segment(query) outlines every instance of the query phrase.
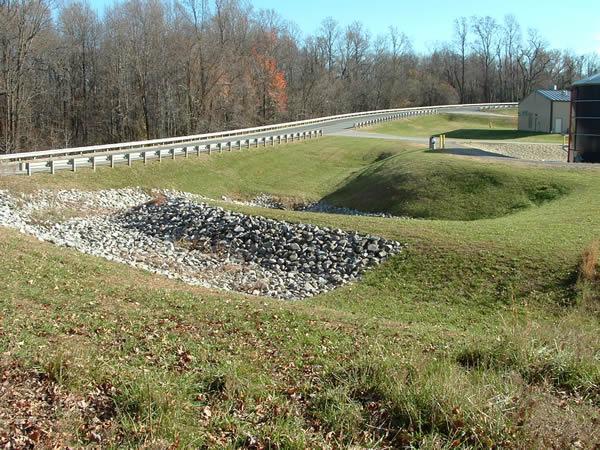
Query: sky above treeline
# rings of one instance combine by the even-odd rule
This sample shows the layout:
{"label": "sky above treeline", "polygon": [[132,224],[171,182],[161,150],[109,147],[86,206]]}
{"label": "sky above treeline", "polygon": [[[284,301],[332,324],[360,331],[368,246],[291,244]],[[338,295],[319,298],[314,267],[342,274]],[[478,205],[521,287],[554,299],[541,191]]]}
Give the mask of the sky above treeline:
{"label": "sky above treeline", "polygon": [[[482,16],[489,15],[501,22],[508,13],[517,17],[525,35],[528,28],[536,28],[552,48],[570,50],[580,54],[587,53],[600,52],[600,3],[596,0],[579,0],[563,1],[551,0],[544,2],[533,0],[470,1],[466,0],[371,0],[247,0],[257,9],[272,9],[278,12],[283,18],[296,24],[304,35],[312,34],[317,31],[322,20],[329,16],[335,18],[343,27],[357,20],[363,23],[372,36],[384,34],[389,26],[393,25],[406,34],[417,52],[427,52],[433,49],[437,43],[450,40],[453,34],[453,22],[455,18],[463,16],[469,17],[475,15]],[[93,5],[101,14],[105,7],[113,4],[116,0],[90,0]]]}

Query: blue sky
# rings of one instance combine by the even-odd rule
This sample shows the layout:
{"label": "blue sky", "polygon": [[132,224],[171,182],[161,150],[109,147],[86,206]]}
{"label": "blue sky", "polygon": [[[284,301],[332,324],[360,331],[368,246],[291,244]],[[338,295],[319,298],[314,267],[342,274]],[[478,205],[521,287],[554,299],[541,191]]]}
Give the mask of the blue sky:
{"label": "blue sky", "polygon": [[[514,14],[524,31],[530,28],[537,28],[552,48],[571,49],[578,53],[600,52],[600,3],[596,0],[579,0],[563,1],[551,0],[544,2],[533,0],[483,0],[479,1],[459,0],[276,0],[248,0],[257,8],[273,9],[286,19],[295,22],[303,33],[308,34],[317,30],[322,19],[328,16],[334,17],[340,24],[346,25],[356,20],[362,21],[373,36],[384,33],[391,24],[408,35],[416,51],[426,51],[433,47],[437,41],[449,40],[452,35],[452,21],[459,16],[489,15],[501,21],[506,14]],[[104,4],[112,4],[114,0],[90,0],[101,11]]]}

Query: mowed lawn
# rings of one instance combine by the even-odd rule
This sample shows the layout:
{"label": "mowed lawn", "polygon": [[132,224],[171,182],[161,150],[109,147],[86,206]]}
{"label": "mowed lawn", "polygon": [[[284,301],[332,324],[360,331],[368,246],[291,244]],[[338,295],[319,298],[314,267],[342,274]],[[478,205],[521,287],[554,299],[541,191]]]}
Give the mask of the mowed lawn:
{"label": "mowed lawn", "polygon": [[[376,234],[408,243],[407,250],[353,284],[313,299],[293,303],[196,288],[31,239],[12,230],[0,229],[1,347],[6,372],[19,374],[20,380],[45,378],[60,398],[82,398],[88,408],[45,408],[37,412],[51,424],[39,439],[63,439],[65,444],[122,447],[288,448],[509,447],[592,447],[600,441],[597,424],[600,401],[600,295],[593,241],[600,238],[600,169],[492,162],[427,152],[400,142],[328,138],[284,147],[122,168],[0,180],[0,188],[15,192],[43,188],[95,189],[130,186],[174,188],[217,197],[223,195],[249,199],[261,191],[288,198],[323,199],[346,206],[379,209],[419,218],[392,219],[314,214],[234,206],[243,212]],[[0,396],[0,425],[4,412],[16,414],[6,396]]]}
{"label": "mowed lawn", "polygon": [[471,140],[491,140],[548,143],[563,143],[562,135],[521,131],[517,130],[517,117],[508,115],[504,117],[497,116],[442,113],[437,115],[417,117],[388,122],[369,128],[368,131],[385,134],[415,137],[427,137],[433,135],[446,134],[447,138]]}

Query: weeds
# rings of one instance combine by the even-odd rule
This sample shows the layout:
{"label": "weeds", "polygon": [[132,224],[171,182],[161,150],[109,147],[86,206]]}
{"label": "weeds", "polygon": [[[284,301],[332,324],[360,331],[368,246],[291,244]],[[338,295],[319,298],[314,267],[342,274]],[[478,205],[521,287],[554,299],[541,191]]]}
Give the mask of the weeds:
{"label": "weeds", "polygon": [[594,240],[583,250],[579,266],[577,286],[582,298],[582,304],[589,310],[593,312],[600,312],[600,272],[599,268],[600,264],[600,240]]}
{"label": "weeds", "polygon": [[598,267],[600,263],[600,240],[594,240],[583,250],[580,267],[580,280],[584,282],[595,283],[599,281]]}

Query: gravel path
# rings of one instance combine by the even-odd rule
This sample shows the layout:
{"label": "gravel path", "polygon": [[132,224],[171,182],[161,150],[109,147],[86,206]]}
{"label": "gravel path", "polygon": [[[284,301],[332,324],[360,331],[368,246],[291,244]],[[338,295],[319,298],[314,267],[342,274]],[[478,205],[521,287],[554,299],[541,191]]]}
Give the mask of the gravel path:
{"label": "gravel path", "polygon": [[477,149],[513,158],[537,161],[556,161],[567,162],[567,153],[562,149],[562,145],[558,144],[547,144],[527,143],[523,142],[517,143],[499,143],[477,142],[473,141],[472,143],[464,143],[463,145]]}
{"label": "gravel path", "polygon": [[[199,202],[199,195],[165,192],[154,198],[138,188],[89,192],[75,191],[40,191],[32,195],[13,196],[8,191],[0,191],[0,225],[16,228],[41,240],[76,249],[84,253],[129,265],[195,285],[287,299],[301,299],[325,292],[359,278],[365,271],[401,251],[403,247],[400,243],[372,236],[303,224],[295,224],[231,212]],[[71,213],[76,208],[78,216],[63,220],[43,220],[45,211],[67,210]]]}
{"label": "gravel path", "polygon": [[[488,156],[493,157],[496,155],[507,156],[511,158],[534,161],[567,162],[567,154],[562,148],[561,144],[530,143],[526,142],[508,142],[484,140],[447,139],[447,148],[446,153],[452,153],[452,150],[469,149],[478,150],[482,153],[474,153],[473,156]],[[335,133],[335,135],[340,136],[373,139],[380,139],[428,144],[428,138],[419,137],[401,136],[363,131],[349,130]],[[468,156],[469,153],[462,152],[462,156]]]}

